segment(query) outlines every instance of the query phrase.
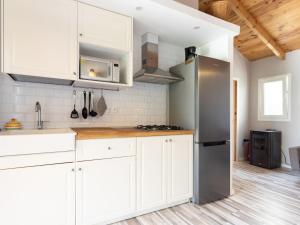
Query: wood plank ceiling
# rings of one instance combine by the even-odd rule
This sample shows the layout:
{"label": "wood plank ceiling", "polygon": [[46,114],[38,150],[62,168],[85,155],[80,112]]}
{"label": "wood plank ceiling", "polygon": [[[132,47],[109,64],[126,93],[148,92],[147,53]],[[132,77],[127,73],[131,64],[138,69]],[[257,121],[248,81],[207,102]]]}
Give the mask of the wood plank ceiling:
{"label": "wood plank ceiling", "polygon": [[[273,38],[285,52],[294,51],[292,50],[300,49],[300,0],[239,0],[247,10],[257,21]],[[235,38],[235,45],[245,57],[252,61],[275,55],[266,44],[259,38],[257,34],[253,32],[243,19],[230,10],[225,19],[228,21],[238,25],[241,27],[241,34]],[[207,3],[212,0],[199,0],[199,6],[202,11],[212,14],[208,7]]]}

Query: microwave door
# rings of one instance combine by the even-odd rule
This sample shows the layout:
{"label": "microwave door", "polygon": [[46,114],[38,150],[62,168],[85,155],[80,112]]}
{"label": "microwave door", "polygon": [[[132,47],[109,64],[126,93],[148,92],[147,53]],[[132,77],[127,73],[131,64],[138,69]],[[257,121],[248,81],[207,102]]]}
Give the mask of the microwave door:
{"label": "microwave door", "polygon": [[110,82],[113,80],[112,75],[112,63],[108,61],[102,60],[94,60],[83,58],[82,60],[81,58],[80,78],[82,79],[98,81],[106,81]]}

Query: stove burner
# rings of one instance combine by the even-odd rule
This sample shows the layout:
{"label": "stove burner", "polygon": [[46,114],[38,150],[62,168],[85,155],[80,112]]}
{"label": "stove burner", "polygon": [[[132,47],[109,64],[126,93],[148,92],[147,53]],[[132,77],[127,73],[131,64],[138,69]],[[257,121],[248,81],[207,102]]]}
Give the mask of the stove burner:
{"label": "stove burner", "polygon": [[165,130],[181,130],[182,128],[178,126],[166,125],[139,125],[135,128],[147,131]]}

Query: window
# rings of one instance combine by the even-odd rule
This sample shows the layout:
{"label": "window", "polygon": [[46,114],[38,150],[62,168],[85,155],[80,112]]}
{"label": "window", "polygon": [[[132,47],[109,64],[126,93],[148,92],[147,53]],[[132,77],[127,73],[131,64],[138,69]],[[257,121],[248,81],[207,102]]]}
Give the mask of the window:
{"label": "window", "polygon": [[265,121],[290,121],[290,113],[291,79],[291,74],[287,74],[283,75],[265,78],[259,79],[258,84],[258,120]]}

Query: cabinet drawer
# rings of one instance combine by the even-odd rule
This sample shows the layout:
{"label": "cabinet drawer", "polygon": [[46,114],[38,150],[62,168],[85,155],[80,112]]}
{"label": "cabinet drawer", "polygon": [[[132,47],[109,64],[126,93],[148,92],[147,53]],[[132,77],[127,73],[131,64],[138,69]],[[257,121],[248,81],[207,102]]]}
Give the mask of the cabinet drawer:
{"label": "cabinet drawer", "polygon": [[115,139],[105,139],[81,140],[76,142],[77,146],[77,161],[92,160],[98,159],[111,158],[131,156],[135,156],[136,154],[136,138],[117,138]]}
{"label": "cabinet drawer", "polygon": [[[64,133],[64,130],[58,131],[62,133],[43,133],[43,131],[38,131],[34,134],[35,133],[29,134],[22,134],[22,132],[26,133],[26,131],[20,131],[16,131],[16,135],[0,135],[0,157],[5,156],[27,155],[34,154],[39,154],[60,152],[73,151],[75,150],[75,133]],[[54,132],[57,131],[53,128]],[[43,130],[46,132],[48,132],[47,130]]]}
{"label": "cabinet drawer", "polygon": [[0,157],[0,170],[5,169],[21,168],[22,167],[40,166],[54,164],[71,163],[75,161],[75,151],[68,151],[64,152],[60,152],[48,153],[38,154],[24,155],[8,156]]}

